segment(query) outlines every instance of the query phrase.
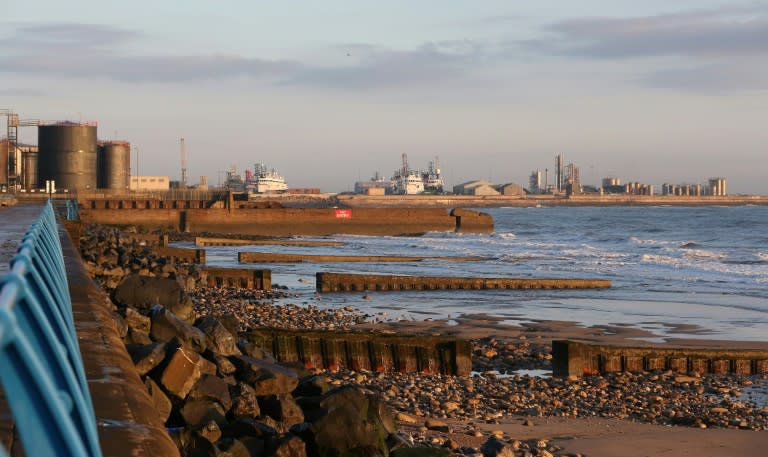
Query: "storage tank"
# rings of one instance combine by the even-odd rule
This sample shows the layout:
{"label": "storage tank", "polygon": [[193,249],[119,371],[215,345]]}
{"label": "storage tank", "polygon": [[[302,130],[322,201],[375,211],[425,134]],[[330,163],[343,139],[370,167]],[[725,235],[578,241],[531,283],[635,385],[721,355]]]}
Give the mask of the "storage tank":
{"label": "storage tank", "polygon": [[97,179],[98,188],[103,189],[112,189],[126,191],[129,189],[130,170],[130,143],[126,141],[105,141],[98,144],[97,165],[98,174]]}
{"label": "storage tank", "polygon": [[38,152],[37,148],[30,148],[26,150],[22,150],[22,184],[24,189],[29,190],[39,188],[38,183]]}
{"label": "storage tank", "polygon": [[0,185],[8,185],[8,173],[9,143],[5,138],[0,141]]}
{"label": "storage tank", "polygon": [[47,125],[41,124],[38,128],[38,146],[39,150],[38,163],[38,185],[42,188],[47,180],[55,180],[57,189],[80,190],[94,190],[97,185],[97,174],[96,170],[97,154],[97,130],[96,123],[82,123],[63,122]]}

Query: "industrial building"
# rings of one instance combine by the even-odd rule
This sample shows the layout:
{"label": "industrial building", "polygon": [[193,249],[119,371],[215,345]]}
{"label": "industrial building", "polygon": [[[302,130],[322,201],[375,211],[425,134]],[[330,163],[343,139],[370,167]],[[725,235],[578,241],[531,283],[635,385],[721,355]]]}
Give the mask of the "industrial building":
{"label": "industrial building", "polygon": [[[124,141],[97,141],[97,122],[48,122],[36,120],[21,120],[18,115],[9,110],[0,110],[0,115],[7,117],[7,135],[5,139],[0,140],[0,188],[8,190],[19,190],[32,191],[45,188],[47,181],[54,181],[57,189],[69,191],[94,191],[98,189],[117,191],[129,191],[131,143]],[[18,129],[26,127],[37,127],[37,145],[27,145],[19,143]]]}
{"label": "industrial building", "polygon": [[482,196],[480,195],[493,196],[500,195],[499,191],[489,181],[483,180],[475,180],[459,184],[454,186],[453,189],[454,194],[461,195],[469,195]]}
{"label": "industrial building", "polygon": [[515,183],[509,182],[511,183],[502,184],[495,187],[497,191],[498,191],[500,195],[509,196],[521,196],[521,197],[526,195],[525,190],[519,185]]}

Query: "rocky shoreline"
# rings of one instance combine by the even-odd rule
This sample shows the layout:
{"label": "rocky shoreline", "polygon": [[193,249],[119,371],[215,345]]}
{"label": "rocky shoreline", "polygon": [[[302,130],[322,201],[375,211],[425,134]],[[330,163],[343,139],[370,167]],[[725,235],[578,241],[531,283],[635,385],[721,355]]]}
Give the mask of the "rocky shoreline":
{"label": "rocky shoreline", "polygon": [[[91,275],[114,297],[124,338],[150,394],[184,455],[269,455],[292,456],[334,455],[516,455],[577,455],[551,442],[546,434],[524,440],[487,428],[504,421],[517,421],[534,432],[541,418],[615,418],[632,422],[692,428],[744,429],[763,434],[768,428],[766,377],[702,376],[666,372],[613,375],[566,379],[515,373],[519,369],[551,371],[549,346],[528,336],[472,339],[474,377],[459,377],[410,373],[332,372],[281,366],[265,350],[246,343],[245,332],[254,328],[333,330],[370,329],[370,317],[348,306],[325,310],[311,304],[274,305],[275,298],[291,298],[286,290],[209,289],[203,286],[196,265],[170,265],[139,243],[122,240],[114,230],[91,225],[81,236],[81,252]],[[137,277],[180,284],[179,291],[167,287],[164,306],[143,301],[135,293],[130,303],[120,299],[120,285]],[[377,412],[359,420],[358,443],[348,443],[345,454],[332,446],[341,445],[338,437],[325,441],[325,432],[370,407]],[[143,282],[132,289],[151,287]]]}

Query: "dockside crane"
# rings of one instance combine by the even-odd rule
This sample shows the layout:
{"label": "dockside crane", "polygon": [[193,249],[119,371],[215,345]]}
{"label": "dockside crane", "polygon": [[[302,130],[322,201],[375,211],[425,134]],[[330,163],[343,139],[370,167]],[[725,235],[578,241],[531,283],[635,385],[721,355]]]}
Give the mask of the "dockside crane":
{"label": "dockside crane", "polygon": [[[38,126],[41,122],[36,119],[20,119],[18,114],[10,109],[0,109],[0,116],[5,116],[7,120],[6,140],[8,143],[8,160],[6,173],[7,179],[7,185],[9,189],[15,190],[21,186],[22,176],[20,176],[22,166],[19,151],[18,127],[23,127]],[[31,183],[32,187],[37,183]]]}

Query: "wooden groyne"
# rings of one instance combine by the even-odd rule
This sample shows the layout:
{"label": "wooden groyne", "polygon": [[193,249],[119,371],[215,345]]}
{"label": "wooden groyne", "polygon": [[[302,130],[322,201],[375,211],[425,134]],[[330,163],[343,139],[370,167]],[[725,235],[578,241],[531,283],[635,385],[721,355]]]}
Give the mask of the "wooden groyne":
{"label": "wooden groyne", "polygon": [[256,330],[249,333],[248,338],[261,347],[270,350],[281,363],[301,363],[307,368],[319,368],[333,370],[345,369],[379,372],[414,372],[468,376],[471,371],[471,344],[467,341],[451,337],[378,335],[361,333],[273,330]]}
{"label": "wooden groyne", "polygon": [[196,249],[176,248],[159,246],[155,248],[156,253],[160,256],[173,259],[179,262],[186,263],[205,264],[206,260],[205,249]]}
{"label": "wooden groyne", "polygon": [[458,262],[473,261],[481,261],[487,259],[480,257],[440,257],[418,256],[360,256],[338,255],[317,255],[295,254],[267,253],[259,252],[240,252],[238,255],[238,261],[242,263],[296,263],[305,262],[326,263],[349,262],[364,262],[368,263],[383,262],[417,262],[427,260],[454,261]]}
{"label": "wooden groyne", "polygon": [[195,237],[195,245],[199,247],[214,246],[237,246],[260,245],[298,246],[299,247],[315,247],[319,246],[330,247],[340,246],[344,243],[333,241],[323,241],[270,239],[258,240],[238,239],[222,238],[200,237]]}
{"label": "wooden groyne", "polygon": [[264,290],[271,290],[271,270],[266,270],[223,268],[218,268],[208,267],[203,270],[207,287],[218,288],[225,288],[229,287],[236,288]]}
{"label": "wooden groyne", "polygon": [[433,277],[349,274],[327,273],[320,272],[316,274],[316,287],[319,292],[345,292],[378,291],[433,290],[448,290],[452,289],[463,290],[498,289],[573,289],[596,288],[610,288],[612,283],[608,280],[590,279],[527,279],[491,278]]}
{"label": "wooden groyne", "polygon": [[700,373],[749,375],[754,374],[763,375],[768,374],[768,350],[708,349],[686,348],[633,347],[590,344],[564,340],[552,342],[553,376],[571,376],[594,375],[616,372],[638,372],[660,370],[670,370],[683,373],[693,372]]}

